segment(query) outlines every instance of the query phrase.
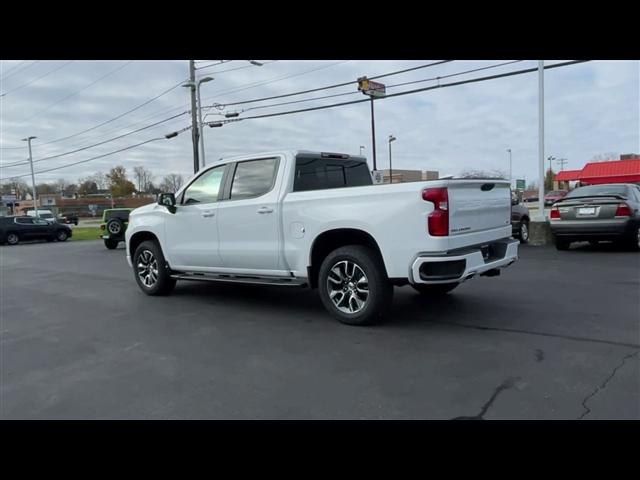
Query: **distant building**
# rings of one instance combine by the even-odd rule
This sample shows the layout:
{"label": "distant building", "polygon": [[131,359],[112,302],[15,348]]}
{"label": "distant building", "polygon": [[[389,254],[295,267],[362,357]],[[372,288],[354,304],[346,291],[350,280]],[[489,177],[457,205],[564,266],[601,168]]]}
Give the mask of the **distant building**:
{"label": "distant building", "polygon": [[587,163],[581,170],[566,170],[557,173],[554,183],[554,188],[566,188],[570,186],[569,182],[579,182],[580,185],[602,184],[609,183],[640,183],[640,158],[628,158],[622,159],[621,155],[621,160],[601,162],[593,162]]}
{"label": "distant building", "polygon": [[[440,174],[436,171],[429,171],[398,169],[392,169],[392,177],[393,183],[403,183],[437,179]],[[389,178],[390,171],[388,168],[380,171],[383,176],[383,183],[390,183],[390,176]]]}

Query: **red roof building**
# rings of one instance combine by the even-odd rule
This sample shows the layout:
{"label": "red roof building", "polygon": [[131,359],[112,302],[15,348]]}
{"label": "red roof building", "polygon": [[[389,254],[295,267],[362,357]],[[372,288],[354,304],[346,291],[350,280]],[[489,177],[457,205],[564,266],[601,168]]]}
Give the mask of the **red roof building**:
{"label": "red roof building", "polygon": [[630,183],[636,183],[640,182],[640,159],[625,160],[587,163],[582,170],[568,170],[559,172],[556,176],[555,180],[559,182],[578,181],[582,184]]}

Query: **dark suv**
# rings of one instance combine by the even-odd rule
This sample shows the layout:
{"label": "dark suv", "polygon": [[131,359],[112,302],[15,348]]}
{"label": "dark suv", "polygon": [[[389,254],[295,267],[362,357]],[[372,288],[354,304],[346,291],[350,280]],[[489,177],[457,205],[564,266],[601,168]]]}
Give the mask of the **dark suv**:
{"label": "dark suv", "polygon": [[126,208],[118,208],[114,209],[108,209],[104,210],[102,222],[100,227],[104,232],[101,237],[104,241],[106,248],[111,249],[117,248],[119,242],[125,241],[125,233],[128,223],[130,212],[134,209]]}
{"label": "dark suv", "polygon": [[55,222],[49,222],[43,219],[29,216],[12,216],[8,217],[0,217],[0,244],[6,243],[10,245],[15,245],[22,241],[42,239],[49,241],[57,240],[63,242],[72,236],[72,231],[68,226]]}
{"label": "dark suv", "polygon": [[520,239],[521,243],[527,243],[529,238],[529,221],[530,223],[529,209],[520,202],[518,195],[514,192],[512,192],[511,222],[512,226],[512,234],[514,238]]}

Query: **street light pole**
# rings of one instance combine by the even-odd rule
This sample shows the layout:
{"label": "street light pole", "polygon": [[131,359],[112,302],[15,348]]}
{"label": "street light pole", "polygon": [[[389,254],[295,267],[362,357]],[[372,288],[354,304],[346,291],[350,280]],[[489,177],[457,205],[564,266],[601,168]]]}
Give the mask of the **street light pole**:
{"label": "street light pole", "polygon": [[31,144],[31,140],[38,137],[33,136],[29,136],[21,141],[27,141],[28,143],[29,158],[30,164],[32,182],[33,202],[35,217],[38,218],[38,214],[36,198],[36,188],[34,172],[33,167],[32,153]]}
{"label": "street light pole", "polygon": [[389,149],[389,173],[390,185],[393,181],[392,176],[392,154],[391,143],[397,139],[393,135],[389,135],[388,141]]}
{"label": "street light pole", "polygon": [[510,186],[512,186],[512,151],[511,149],[507,149],[507,151],[509,154],[509,174]]}
{"label": "street light pole", "polygon": [[[198,128],[196,129],[199,137],[199,142],[200,146],[199,157],[201,160],[200,164],[200,168],[204,168],[205,164],[205,157],[204,146],[203,131],[202,110],[200,90],[200,87],[202,83],[208,82],[213,80],[213,77],[205,77],[200,79],[196,82],[190,81],[181,86],[186,87],[190,87],[196,93],[197,99]],[[197,171],[193,173],[197,173]]]}

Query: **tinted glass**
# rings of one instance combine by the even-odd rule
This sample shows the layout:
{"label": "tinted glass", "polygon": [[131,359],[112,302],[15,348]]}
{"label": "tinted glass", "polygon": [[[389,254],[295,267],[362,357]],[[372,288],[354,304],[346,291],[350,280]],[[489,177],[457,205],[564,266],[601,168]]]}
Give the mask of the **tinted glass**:
{"label": "tinted glass", "polygon": [[20,224],[33,224],[33,218],[29,217],[18,217],[20,218],[16,218],[16,222]]}
{"label": "tinted glass", "polygon": [[312,158],[298,157],[296,160],[296,167],[294,183],[294,191],[303,191],[336,188],[350,187],[372,185],[372,180],[367,163],[362,161],[321,158]]}
{"label": "tinted glass", "polygon": [[565,198],[589,196],[595,196],[618,195],[625,197],[627,197],[627,187],[623,185],[590,185],[592,186],[579,187],[568,194]]}
{"label": "tinted glass", "polygon": [[277,163],[277,159],[273,158],[271,159],[264,159],[251,161],[241,162],[237,164],[232,184],[230,196],[232,200],[255,197],[263,195],[272,189],[275,178],[275,172]]}
{"label": "tinted glass", "polygon": [[36,218],[32,220],[35,225],[49,225],[49,221],[48,223],[46,220]]}
{"label": "tinted glass", "polygon": [[107,221],[112,218],[118,218],[123,220],[128,221],[129,217],[129,211],[108,211],[106,212],[105,213],[105,220],[108,220]]}
{"label": "tinted glass", "polygon": [[202,203],[213,203],[217,201],[225,166],[224,165],[212,169],[203,174],[194,181],[185,191],[183,198],[182,204],[186,205]]}

